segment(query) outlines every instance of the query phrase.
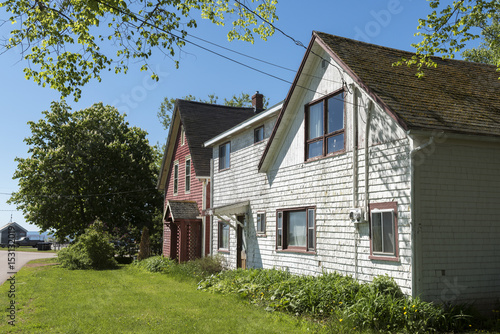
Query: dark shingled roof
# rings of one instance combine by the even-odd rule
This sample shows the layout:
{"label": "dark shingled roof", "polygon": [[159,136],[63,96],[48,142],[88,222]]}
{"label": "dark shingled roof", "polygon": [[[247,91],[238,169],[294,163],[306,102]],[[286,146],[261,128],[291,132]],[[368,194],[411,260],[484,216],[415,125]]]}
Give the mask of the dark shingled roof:
{"label": "dark shingled roof", "polygon": [[179,109],[181,121],[183,125],[194,167],[197,176],[210,176],[210,160],[212,157],[212,148],[207,148],[203,147],[204,142],[227,130],[249,118],[255,115],[253,108],[248,108],[224,106],[184,100],[177,100],[177,108]]}
{"label": "dark shingled roof", "polygon": [[168,200],[167,205],[166,214],[170,213],[173,220],[186,219],[196,219],[200,214],[198,207],[197,201],[182,201]]}
{"label": "dark shingled roof", "polygon": [[494,136],[500,136],[500,85],[499,74],[494,66],[457,60],[446,60],[436,57],[431,58],[438,64],[437,68],[424,68],[424,78],[416,78],[416,67],[391,66],[403,57],[410,58],[416,54],[408,52],[379,46],[319,32],[314,32],[326,45],[359,79],[361,83],[380,99],[405,128],[416,130],[434,130],[466,134]]}

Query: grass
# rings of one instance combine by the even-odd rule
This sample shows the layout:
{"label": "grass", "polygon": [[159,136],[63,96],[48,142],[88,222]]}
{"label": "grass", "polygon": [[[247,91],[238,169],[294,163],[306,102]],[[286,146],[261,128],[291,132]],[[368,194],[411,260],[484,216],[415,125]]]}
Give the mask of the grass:
{"label": "grass", "polygon": [[43,259],[32,262],[18,273],[16,283],[16,326],[9,325],[5,309],[9,304],[8,292],[9,284],[0,285],[0,304],[4,311],[0,326],[1,333],[156,333],[242,333],[300,333],[317,330],[317,325],[305,320],[277,312],[270,313],[244,302],[241,298],[208,293],[196,290],[196,281],[188,278],[181,280],[162,274],[147,272],[132,265],[121,265],[118,269],[97,271],[89,270],[68,270],[56,265],[50,265],[55,259]]}

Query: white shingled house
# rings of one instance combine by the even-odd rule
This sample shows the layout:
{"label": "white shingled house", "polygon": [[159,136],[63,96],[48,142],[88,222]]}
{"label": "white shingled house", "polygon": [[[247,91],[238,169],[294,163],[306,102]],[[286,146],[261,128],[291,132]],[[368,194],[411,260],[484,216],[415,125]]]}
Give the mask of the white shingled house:
{"label": "white shingled house", "polygon": [[392,66],[397,60],[414,54],[317,32],[315,32],[284,103],[263,112],[205,142],[205,146],[213,147],[211,208],[212,222],[212,253],[222,254],[233,267],[280,268],[299,274],[320,274],[323,270],[340,272],[366,282],[385,274],[393,277],[405,293],[429,300],[448,302],[474,301],[481,308],[500,300],[500,84],[495,66],[434,58],[438,68],[426,69],[424,78],[415,77],[415,68]]}

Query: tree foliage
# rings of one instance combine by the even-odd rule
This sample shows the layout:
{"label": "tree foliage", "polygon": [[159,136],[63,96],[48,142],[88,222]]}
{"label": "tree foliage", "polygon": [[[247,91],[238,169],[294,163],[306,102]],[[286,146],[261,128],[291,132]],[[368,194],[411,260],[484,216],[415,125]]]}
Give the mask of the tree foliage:
{"label": "tree foliage", "polygon": [[[224,25],[231,17],[232,27],[228,33],[228,40],[235,39],[254,42],[254,33],[265,40],[274,33],[273,27],[260,20],[256,14],[270,22],[277,20],[276,9],[277,0],[251,0],[256,6],[252,11],[240,1],[222,0],[68,0],[5,0],[0,4],[10,15],[9,19],[13,26],[9,39],[3,44],[7,48],[21,47],[23,57],[31,64],[24,71],[27,78],[43,86],[47,85],[61,92],[62,96],[73,94],[76,100],[81,96],[81,87],[93,79],[101,80],[100,73],[106,69],[117,72],[127,72],[129,59],[138,59],[142,61],[142,70],[148,69],[148,60],[156,49],[168,56],[172,57],[186,44],[189,30],[197,27],[197,21],[193,18],[196,14],[218,25]],[[157,75],[153,74],[153,78],[158,79]]]}
{"label": "tree foliage", "polygon": [[[174,110],[175,106],[176,98],[171,98],[165,97],[163,102],[161,104],[157,116],[163,126],[165,130],[168,130],[171,122],[171,116]],[[240,93],[239,97],[238,95],[233,95],[229,100],[225,98],[223,104],[227,106],[242,107],[252,107],[252,99],[250,95],[245,93]],[[195,101],[212,104],[218,104],[219,97],[214,94],[209,94],[207,99],[200,99],[190,94],[181,98],[184,100],[191,101]],[[268,108],[267,107],[269,103],[264,96],[264,108]]]}
{"label": "tree foliage", "polygon": [[[494,26],[497,17],[500,12],[500,1],[496,0],[459,0],[455,1],[451,4],[445,4],[440,0],[430,0],[429,5],[433,9],[432,13],[428,15],[426,19],[420,19],[418,29],[417,36],[421,36],[422,40],[418,43],[413,45],[416,49],[416,55],[409,59],[405,58],[396,63],[399,65],[405,64],[409,66],[413,65],[417,65],[417,76],[423,76],[425,67],[435,67],[436,63],[432,60],[431,56],[435,55],[439,55],[445,58],[454,58],[456,54],[465,49],[468,43],[474,40],[481,38],[481,33],[487,33],[487,27]],[[491,49],[496,49],[495,54],[498,50],[497,35],[494,42],[487,46]],[[500,66],[499,58],[495,60],[495,65]],[[481,56],[470,60],[482,60]]]}
{"label": "tree foliage", "polygon": [[470,61],[494,65],[500,64],[500,13],[495,13],[492,17],[490,24],[485,23],[481,25],[481,37],[482,41],[478,47],[468,49],[462,52],[462,56],[465,60]]}
{"label": "tree foliage", "polygon": [[146,138],[146,132],[136,127],[130,127],[123,116],[113,107],[96,104],[89,108],[73,112],[66,102],[52,102],[51,110],[42,112],[45,118],[35,122],[29,122],[32,135],[24,140],[29,145],[28,158],[16,158],[18,165],[13,178],[19,181],[19,191],[13,194],[9,201],[22,210],[27,222],[37,225],[42,231],[54,230],[56,237],[80,235],[96,219],[102,220],[106,230],[118,237],[126,236],[130,239],[138,240],[143,225],[151,225],[156,208],[161,206],[161,196],[156,189],[157,168],[153,149]]}

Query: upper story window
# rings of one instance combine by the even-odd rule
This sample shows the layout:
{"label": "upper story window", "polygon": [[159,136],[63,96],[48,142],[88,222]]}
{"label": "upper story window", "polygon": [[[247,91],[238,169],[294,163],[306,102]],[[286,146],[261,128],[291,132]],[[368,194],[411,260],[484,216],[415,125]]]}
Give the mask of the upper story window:
{"label": "upper story window", "polygon": [[180,136],[181,146],[185,145],[185,133],[184,128],[181,124],[181,132]]}
{"label": "upper story window", "polygon": [[260,126],[254,130],[254,143],[257,143],[263,140],[264,138],[264,126]]}
{"label": "upper story window", "polygon": [[398,246],[397,208],[397,202],[389,202],[387,203],[382,203],[370,204],[370,239],[371,259],[389,260],[396,261],[398,260],[399,251]]}
{"label": "upper story window", "polygon": [[225,143],[219,146],[219,170],[229,169],[230,165],[230,154],[231,148],[230,142]]}
{"label": "upper story window", "polygon": [[276,234],[277,238],[276,243],[277,249],[284,249],[302,251],[314,251],[316,238],[315,233],[315,208],[311,207],[312,208],[290,209],[277,211],[277,232]]}
{"label": "upper story window", "polygon": [[177,195],[178,191],[178,186],[179,168],[179,162],[177,161],[174,162],[173,180],[173,194],[176,195]]}
{"label": "upper story window", "polygon": [[345,148],[344,143],[344,93],[341,91],[312,103],[306,106],[305,114],[306,124],[306,133],[305,156],[307,160],[317,157],[325,156],[339,152],[344,151]]}
{"label": "upper story window", "polygon": [[185,192],[188,193],[190,192],[191,171],[191,161],[190,157],[187,157],[185,163]]}

